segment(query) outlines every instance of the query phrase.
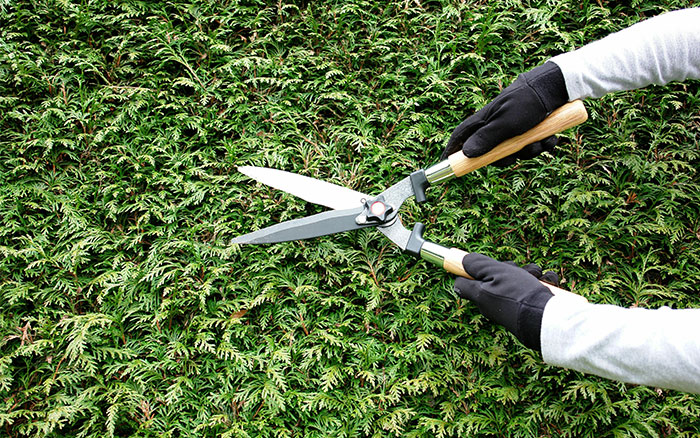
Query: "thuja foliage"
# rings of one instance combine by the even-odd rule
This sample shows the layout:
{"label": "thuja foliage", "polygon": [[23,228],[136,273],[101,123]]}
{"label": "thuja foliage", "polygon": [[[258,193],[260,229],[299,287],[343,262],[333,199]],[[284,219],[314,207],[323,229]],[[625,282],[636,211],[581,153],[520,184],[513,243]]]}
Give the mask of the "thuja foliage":
{"label": "thuja foliage", "polygon": [[[235,170],[237,165],[263,165],[291,171],[374,193],[414,170],[435,163],[452,129],[526,70],[551,57],[668,10],[691,6],[693,1],[422,1],[238,2],[0,1],[0,435],[11,437],[246,437],[467,436],[504,437],[699,436],[699,396],[616,382],[544,365],[539,354],[527,349],[452,293],[450,276],[396,250],[379,232],[367,231],[261,247],[231,247],[232,237],[281,221],[317,212],[320,208],[250,181]],[[407,205],[404,221],[428,223],[428,237],[444,244],[520,262],[532,261],[559,272],[567,287],[595,302],[654,308],[700,306],[700,150],[698,145],[700,89],[693,81],[611,95],[587,104],[591,117],[585,125],[565,133],[570,143],[547,155],[503,169],[486,168],[430,192],[427,206]]]}

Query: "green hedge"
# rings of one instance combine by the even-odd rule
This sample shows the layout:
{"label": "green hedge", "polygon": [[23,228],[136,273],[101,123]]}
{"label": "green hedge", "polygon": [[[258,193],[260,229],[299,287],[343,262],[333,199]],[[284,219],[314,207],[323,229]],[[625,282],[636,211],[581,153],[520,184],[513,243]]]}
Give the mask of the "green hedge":
{"label": "green hedge", "polygon": [[[1,1],[0,9],[0,436],[41,437],[250,437],[461,436],[506,437],[699,436],[700,397],[621,383],[552,367],[452,293],[450,275],[399,252],[378,231],[366,231],[262,247],[232,247],[228,242],[238,234],[322,210],[291,196],[254,183],[235,171],[238,165],[267,165],[375,193],[416,169],[436,163],[451,130],[524,71],[550,58],[664,11],[690,6],[693,1],[495,1],[271,2]],[[593,302],[645,307],[700,307],[700,91],[697,81],[613,94],[587,104],[591,120],[565,134],[571,143],[543,156],[504,169],[486,168],[428,192],[427,206],[406,205],[405,223],[424,221],[430,240],[507,260],[532,261],[559,272],[568,287]]]}

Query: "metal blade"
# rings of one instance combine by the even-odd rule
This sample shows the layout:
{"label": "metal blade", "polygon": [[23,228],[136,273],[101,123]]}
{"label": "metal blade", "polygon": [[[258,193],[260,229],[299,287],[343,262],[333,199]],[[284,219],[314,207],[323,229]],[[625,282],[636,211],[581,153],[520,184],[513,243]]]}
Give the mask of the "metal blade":
{"label": "metal blade", "polygon": [[[410,177],[407,177],[393,185],[380,194],[384,197],[387,203],[397,210],[401,207],[404,202],[415,195],[414,188]],[[381,232],[403,251],[406,251],[412,234],[403,224],[400,216],[390,225],[376,228]]]}
{"label": "metal blade", "polygon": [[400,215],[392,225],[384,227],[378,227],[377,229],[387,237],[403,251],[405,251],[408,245],[411,236],[411,232],[403,224]]}
{"label": "metal blade", "polygon": [[407,177],[388,188],[380,194],[384,197],[387,204],[392,206],[395,210],[399,210],[403,203],[408,199],[414,196],[414,190],[410,178]]}
{"label": "metal blade", "polygon": [[275,169],[252,166],[239,166],[238,171],[264,184],[294,195],[309,202],[329,207],[336,210],[349,209],[362,205],[361,199],[371,199],[368,195],[334,184],[297,174]]}
{"label": "metal blade", "polygon": [[347,231],[368,227],[359,225],[354,220],[363,211],[363,207],[351,209],[329,211],[298,219],[286,221],[233,239],[231,243],[246,244],[274,243],[295,240],[300,240]]}

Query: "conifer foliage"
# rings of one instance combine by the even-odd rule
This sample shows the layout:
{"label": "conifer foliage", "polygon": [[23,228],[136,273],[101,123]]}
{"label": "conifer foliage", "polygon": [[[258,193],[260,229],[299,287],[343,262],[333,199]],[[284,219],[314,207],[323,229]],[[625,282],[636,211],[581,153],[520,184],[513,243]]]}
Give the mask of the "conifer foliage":
{"label": "conifer foliage", "polygon": [[[374,193],[418,168],[435,164],[452,129],[526,70],[552,57],[662,12],[692,5],[693,1],[372,1],[276,2],[256,1],[188,2],[1,0],[0,15],[0,435],[10,437],[371,437],[699,436],[700,397],[621,383],[543,365],[541,357],[483,318],[471,304],[453,297],[449,275],[396,250],[379,232],[367,231],[268,246],[231,247],[232,237],[321,209],[253,182],[236,172],[236,165],[272,166]],[[700,87],[691,81],[612,95],[587,103],[591,117],[585,125],[565,133],[570,142],[555,153],[503,169],[486,168],[429,192],[427,206],[406,205],[405,222],[427,222],[429,239],[507,260],[532,261],[559,272],[567,287],[597,303],[647,307],[700,307]]]}

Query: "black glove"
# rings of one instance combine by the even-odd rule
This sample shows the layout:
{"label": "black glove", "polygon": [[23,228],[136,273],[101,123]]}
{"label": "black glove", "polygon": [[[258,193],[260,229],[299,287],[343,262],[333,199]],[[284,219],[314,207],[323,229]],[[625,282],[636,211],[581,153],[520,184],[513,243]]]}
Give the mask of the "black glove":
{"label": "black glove", "polygon": [[[524,133],[546,118],[548,114],[569,100],[563,75],[559,67],[554,62],[548,62],[521,75],[495,98],[480,110],[465,120],[454,130],[442,155],[441,160],[461,149],[466,156],[470,158],[483,155],[505,140]],[[527,146],[518,152],[493,163],[498,166],[506,166],[512,164],[518,158],[524,159],[534,157],[544,151],[551,151],[557,143],[557,138],[553,136]]]}
{"label": "black glove", "polygon": [[455,283],[455,292],[461,297],[473,301],[482,313],[491,321],[502,325],[516,336],[526,347],[541,351],[540,335],[543,311],[546,304],[553,295],[549,289],[540,283],[539,278],[558,287],[559,277],[552,271],[543,275],[541,268],[533,263],[520,268],[513,262],[500,262],[478,253],[471,253],[463,258],[463,266],[466,272],[472,276],[473,280],[457,277]]}

